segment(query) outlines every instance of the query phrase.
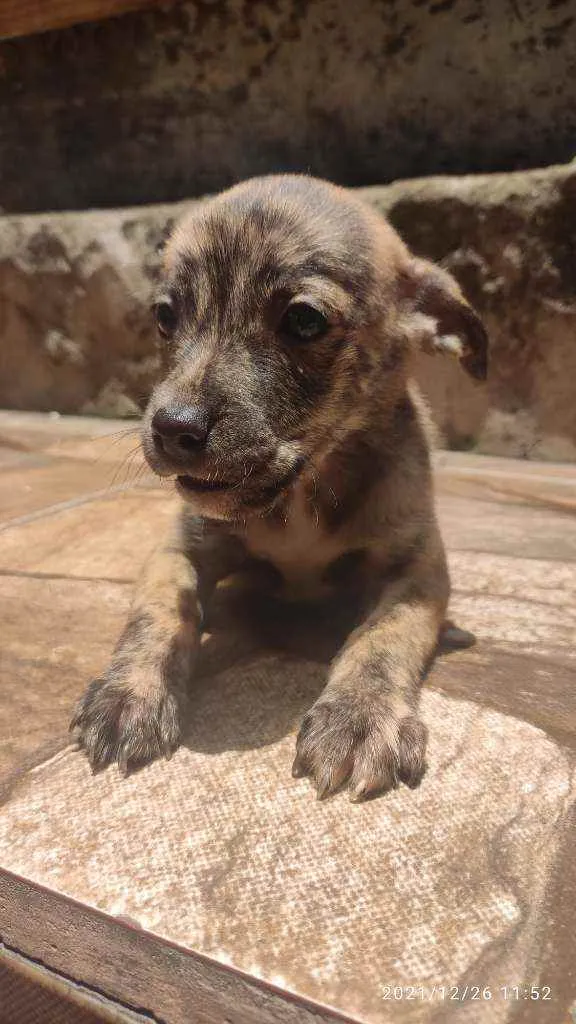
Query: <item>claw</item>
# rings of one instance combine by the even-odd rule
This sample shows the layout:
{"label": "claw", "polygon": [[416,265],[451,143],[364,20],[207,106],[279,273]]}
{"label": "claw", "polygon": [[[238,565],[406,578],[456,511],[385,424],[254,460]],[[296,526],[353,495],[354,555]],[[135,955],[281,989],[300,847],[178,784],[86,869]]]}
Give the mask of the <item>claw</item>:
{"label": "claw", "polygon": [[315,780],[317,800],[323,800],[337,792],[348,782],[351,802],[359,803],[396,788],[403,781],[413,789],[422,777],[426,743],[426,728],[412,713],[399,720],[384,698],[375,699],[371,707],[349,694],[322,700],[307,715],[297,741],[297,748],[292,770],[293,777],[298,778],[306,774]]}
{"label": "claw", "polygon": [[292,769],[292,778],[300,778],[305,777],[308,773],[307,769],[299,755],[297,755],[293,762]]}
{"label": "claw", "polygon": [[326,799],[330,794],[331,788],[329,781],[325,781],[318,784],[316,797],[318,801],[322,801]]}
{"label": "claw", "polygon": [[119,683],[103,680],[95,680],[88,688],[82,701],[75,711],[70,728],[78,730],[77,743],[87,754],[93,773],[103,770],[112,762],[117,761],[123,778],[128,776],[132,769],[161,756],[169,759],[178,745],[179,727],[181,708],[173,694],[162,695],[155,701],[148,701],[136,697],[133,690]]}

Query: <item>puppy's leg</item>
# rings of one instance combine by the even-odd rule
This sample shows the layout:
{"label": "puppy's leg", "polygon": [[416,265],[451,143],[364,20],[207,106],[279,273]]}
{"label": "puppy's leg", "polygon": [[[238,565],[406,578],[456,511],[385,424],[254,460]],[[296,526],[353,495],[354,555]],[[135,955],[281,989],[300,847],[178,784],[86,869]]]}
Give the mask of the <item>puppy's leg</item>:
{"label": "puppy's leg", "polygon": [[401,579],[384,590],[375,610],[350,636],[346,644],[333,663],[326,688],[305,717],[297,741],[297,752],[293,770],[295,776],[309,774],[316,783],[319,798],[328,794],[348,779],[352,798],[357,800],[394,787],[401,781],[414,788],[425,773],[426,728],[415,714],[422,677],[435,650],[448,599],[449,582],[440,538],[436,535],[427,551],[415,559]]}
{"label": "puppy's leg", "polygon": [[80,701],[71,725],[94,768],[101,768],[116,760],[124,772],[159,756],[169,756],[178,745],[182,717],[186,702],[186,688],[192,674],[200,642],[203,603],[219,578],[226,574],[227,554],[226,544],[205,536],[201,525],[183,518],[146,564],[135,595],[127,624],[117,644],[109,668],[103,677],[92,682]]}

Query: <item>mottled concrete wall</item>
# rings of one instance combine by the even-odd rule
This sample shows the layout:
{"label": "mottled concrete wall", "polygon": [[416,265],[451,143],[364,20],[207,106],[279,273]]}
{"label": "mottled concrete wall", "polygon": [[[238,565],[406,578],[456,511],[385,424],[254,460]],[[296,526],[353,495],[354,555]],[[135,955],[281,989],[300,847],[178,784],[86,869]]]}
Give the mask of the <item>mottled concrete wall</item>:
{"label": "mottled concrete wall", "polygon": [[352,185],[384,182],[399,177],[433,173],[511,169],[571,159],[576,149],[576,0],[230,0],[200,0],[165,11],[141,12],[109,21],[0,44],[0,72],[3,96],[0,114],[0,205],[10,211],[58,209],[171,200],[217,189],[245,176],[271,170],[302,169]]}
{"label": "mottled concrete wall", "polygon": [[[391,220],[415,252],[442,262],[458,279],[483,318],[490,338],[490,367],[487,385],[475,385],[455,360],[421,354],[414,369],[449,446],[515,456],[567,460],[576,460],[576,263],[576,165],[486,176],[432,177],[361,190],[360,195]],[[158,371],[156,337],[149,308],[160,259],[158,248],[167,229],[186,206],[180,203],[101,211],[9,216],[0,219],[0,407],[133,416],[144,403]]]}

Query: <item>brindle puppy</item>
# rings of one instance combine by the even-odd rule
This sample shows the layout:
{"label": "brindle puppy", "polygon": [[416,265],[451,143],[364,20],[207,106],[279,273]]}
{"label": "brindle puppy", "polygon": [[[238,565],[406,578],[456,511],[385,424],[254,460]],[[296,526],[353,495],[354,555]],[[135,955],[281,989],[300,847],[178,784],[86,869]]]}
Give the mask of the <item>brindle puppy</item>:
{"label": "brindle puppy", "polygon": [[480,322],[447,272],[411,255],[393,228],[349,192],[302,175],[253,179],[194,207],[175,228],[165,250],[163,284],[155,308],[164,354],[164,374],[150,398],[141,438],[146,459],[157,475],[173,478],[183,501],[179,523],[146,567],[129,620],[105,677],[93,682],[82,699],[73,724],[94,767],[116,760],[123,769],[172,751],[178,745],[186,687],[194,673],[205,608],[218,582],[241,570],[274,568],[256,577],[282,588],[286,598],[318,602],[344,592],[355,615],[355,625],[332,663],[326,688],[305,717],[298,737],[294,774],[311,776],[321,797],[348,781],[354,800],[403,783],[415,787],[425,771],[426,730],[416,713],[421,678],[434,652],[450,593],[444,550],[435,518],[425,412],[408,378],[408,356],[415,345],[455,351],[474,378],[486,377],[487,339]]}

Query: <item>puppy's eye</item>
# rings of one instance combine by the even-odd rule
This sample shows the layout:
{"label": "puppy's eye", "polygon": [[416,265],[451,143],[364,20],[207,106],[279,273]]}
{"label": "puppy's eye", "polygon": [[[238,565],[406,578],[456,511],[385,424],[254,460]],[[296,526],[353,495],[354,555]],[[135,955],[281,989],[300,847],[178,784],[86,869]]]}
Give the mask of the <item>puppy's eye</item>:
{"label": "puppy's eye", "polygon": [[157,327],[160,334],[164,337],[168,337],[172,335],[176,329],[177,325],[177,314],[171,299],[163,298],[154,304],[154,311]]}
{"label": "puppy's eye", "polygon": [[294,302],[288,307],[281,321],[280,328],[283,333],[302,341],[308,341],[313,340],[321,336],[328,330],[329,324],[327,319],[323,313],[315,307],[305,302]]}

